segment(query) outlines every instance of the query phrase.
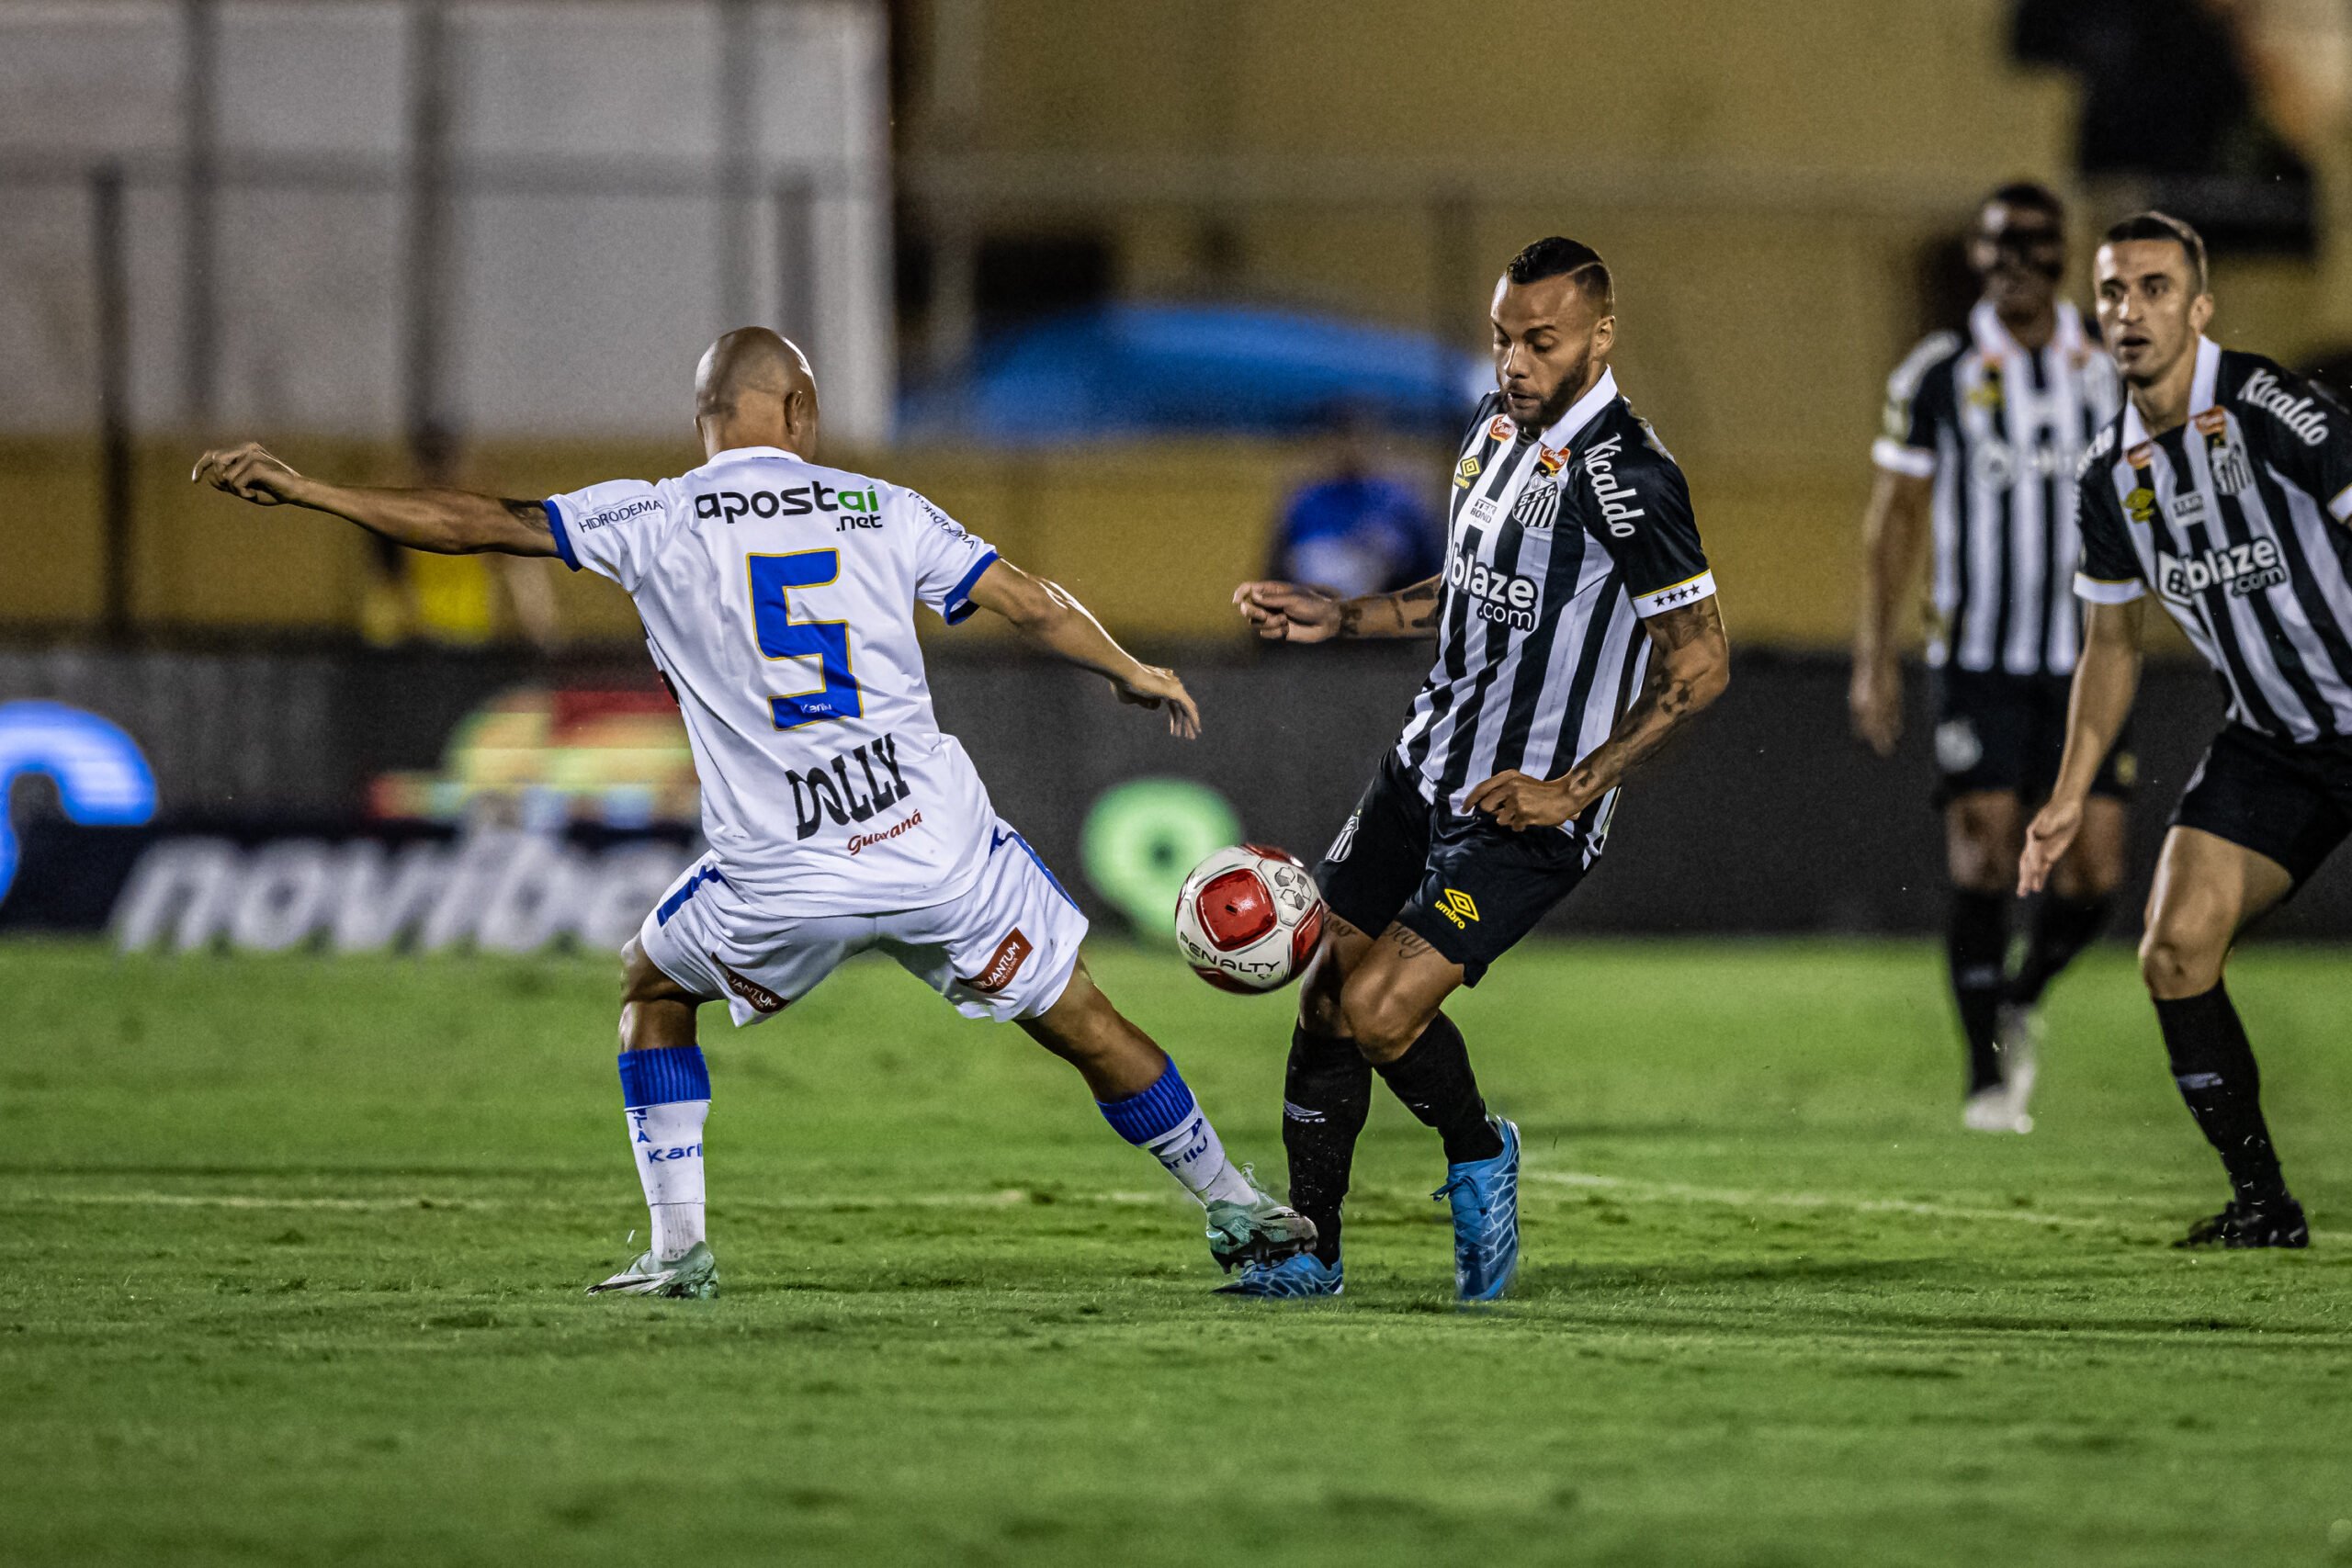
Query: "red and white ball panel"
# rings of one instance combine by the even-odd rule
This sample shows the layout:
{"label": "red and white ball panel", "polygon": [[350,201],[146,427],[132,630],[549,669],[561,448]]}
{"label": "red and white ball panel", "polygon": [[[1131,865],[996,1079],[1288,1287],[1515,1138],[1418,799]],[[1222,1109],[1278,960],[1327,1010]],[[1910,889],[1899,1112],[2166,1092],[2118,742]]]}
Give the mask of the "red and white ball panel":
{"label": "red and white ball panel", "polygon": [[1240,845],[1219,850],[1200,863],[1187,877],[1178,901],[1175,928],[1187,962],[1205,980],[1229,991],[1261,992],[1278,988],[1295,977],[1314,953],[1324,921],[1324,903],[1307,868],[1288,852],[1268,846]]}

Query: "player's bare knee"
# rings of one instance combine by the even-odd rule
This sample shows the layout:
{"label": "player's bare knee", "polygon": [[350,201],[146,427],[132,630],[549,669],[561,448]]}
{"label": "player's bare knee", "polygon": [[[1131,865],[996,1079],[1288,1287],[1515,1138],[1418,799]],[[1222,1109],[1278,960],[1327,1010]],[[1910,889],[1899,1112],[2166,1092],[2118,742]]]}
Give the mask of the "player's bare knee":
{"label": "player's bare knee", "polygon": [[2211,942],[2199,934],[2160,925],[2152,927],[2143,939],[2139,953],[2142,977],[2151,995],[2159,999],[2176,999],[2202,994],[2219,983],[2227,944]]}
{"label": "player's bare knee", "polygon": [[1353,1042],[1365,1060],[1378,1066],[1401,1056],[1426,1027],[1428,1020],[1419,1005],[1399,988],[1373,982],[1349,984],[1341,1000],[1341,1024],[1344,1036]]}

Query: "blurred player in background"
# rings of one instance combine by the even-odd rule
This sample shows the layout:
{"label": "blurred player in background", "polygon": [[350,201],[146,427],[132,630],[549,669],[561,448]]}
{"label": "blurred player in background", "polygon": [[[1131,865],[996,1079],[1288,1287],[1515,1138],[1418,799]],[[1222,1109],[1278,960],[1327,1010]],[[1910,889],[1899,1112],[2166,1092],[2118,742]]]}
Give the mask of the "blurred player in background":
{"label": "blurred player in background", "polygon": [[1197,708],[1175,674],[1135,660],[1066,591],[1021,571],[916,492],[816,464],[818,391],[800,351],[764,328],[719,338],[697,367],[695,417],[709,462],[674,480],[616,480],[538,502],[449,491],[339,488],[301,477],[254,445],[205,455],[193,476],[247,501],[329,511],[413,549],[558,558],[616,581],[635,600],[656,666],[681,705],[701,782],[707,855],[674,884],[628,946],[619,1064],[628,1125],[653,1225],[649,1251],[591,1292],[704,1297],[717,1292],[716,1261],[705,1235],[703,1131],[712,1088],[695,1034],[697,1006],[724,998],[739,1027],[775,1016],[856,952],[884,951],[971,1017],[1012,1021],[1078,1068],[1113,1128],[1153,1155],[1207,1209],[1210,1248],[1220,1263],[1280,1261],[1313,1240],[1313,1228],[1236,1168],[1172,1062],[1095,988],[1079,954],[1088,923],[1023,839],[998,818],[963,748],[937,728],[912,616],[918,602],[955,625],[982,608],[1003,616],[1046,651],[1108,678],[1121,700],[1166,712],[1173,733],[1197,734]]}
{"label": "blurred player in background", "polygon": [[2293,893],[2352,831],[2352,412],[2313,384],[2256,355],[2224,350],[2202,334],[2213,313],[2203,242],[2185,222],[2151,211],[2114,225],[2096,256],[2098,307],[2106,342],[2129,392],[2125,409],[2088,449],[2081,482],[2083,555],[2075,590],[2088,604],[2084,652],[2075,676],[2064,759],[2049,803],[2031,822],[2019,872],[2021,893],[2044,886],[2085,829],[2100,759],[2121,731],[2136,690],[2146,596],[2150,590],[2221,676],[2229,700],[2227,721],[2190,780],[2163,845],[2139,956],[2180,1094],[2227,1169],[2233,1196],[2220,1213],[2197,1224],[2179,1245],[2299,1248],[2309,1244],[2305,1214],[2288,1190],[2259,1101],[2257,1064],[2222,978],[2233,942],[2248,923]]}
{"label": "blurred player in background", "polygon": [[1968,1053],[1963,1125],[1984,1132],[2029,1132],[2044,988],[2105,925],[2124,865],[2126,807],[2135,768],[2120,737],[2095,776],[2082,831],[2035,910],[2020,964],[2009,969],[2009,907],[2025,818],[2053,782],[2064,738],[2067,682],[2078,656],[2080,612],[2070,589],[2076,549],[2075,471],[2086,445],[2116,409],[2115,376],[2073,306],[2056,298],[2066,260],[2064,207],[2044,186],[2021,183],[1996,189],[1980,207],[1968,256],[1983,285],[1964,335],[1940,331],[1922,342],[1891,377],[1884,429],[1871,450],[1878,478],[1864,521],[1864,580],[1849,699],[1855,732],[1881,756],[1891,756],[1901,728],[1902,692],[1894,629],[1914,585],[1924,539],[1933,542],[1927,660],[1933,676],[1934,746],[1951,887],[1947,930],[1949,977]]}
{"label": "blurred player in background", "polygon": [[1284,581],[1243,583],[1234,599],[1262,638],[1292,641],[1435,636],[1439,650],[1404,729],[1316,874],[1330,907],[1321,947],[1304,981],[1285,1084],[1284,1129],[1293,1203],[1319,1227],[1316,1251],[1246,1269],[1230,1292],[1270,1297],[1331,1296],[1343,1287],[1339,1219],[1374,1071],[1443,1142],[1454,1226],[1457,1293],[1490,1301],[1507,1291],[1518,1265],[1519,1134],[1486,1109],[1459,1030],[1441,1010],[1576,886],[1600,854],[1623,776],[1728,683],[1728,649],[1684,480],[1674,460],[1619,391],[1607,360],[1614,335],[1613,282],[1590,248],[1556,236],[1533,243],[1510,262],[1495,292],[1491,321],[1498,389],[1482,400],[1453,468],[1448,550],[1442,573],[1393,594],[1343,598]]}

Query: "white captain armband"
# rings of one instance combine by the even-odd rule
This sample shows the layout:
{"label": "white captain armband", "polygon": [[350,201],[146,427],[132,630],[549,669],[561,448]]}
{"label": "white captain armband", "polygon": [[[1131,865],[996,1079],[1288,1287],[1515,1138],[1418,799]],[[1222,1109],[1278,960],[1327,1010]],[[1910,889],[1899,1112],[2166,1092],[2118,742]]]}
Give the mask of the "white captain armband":
{"label": "white captain armband", "polygon": [[1693,604],[1713,595],[1716,591],[1711,570],[1703,570],[1694,576],[1655,592],[1633,595],[1632,604],[1637,616],[1647,618]]}
{"label": "white captain armband", "polygon": [[2076,596],[2089,603],[2104,604],[2127,604],[2142,597],[2147,590],[2144,582],[2136,578],[2115,581],[2099,580],[2079,572],[2075,575],[2074,586]]}

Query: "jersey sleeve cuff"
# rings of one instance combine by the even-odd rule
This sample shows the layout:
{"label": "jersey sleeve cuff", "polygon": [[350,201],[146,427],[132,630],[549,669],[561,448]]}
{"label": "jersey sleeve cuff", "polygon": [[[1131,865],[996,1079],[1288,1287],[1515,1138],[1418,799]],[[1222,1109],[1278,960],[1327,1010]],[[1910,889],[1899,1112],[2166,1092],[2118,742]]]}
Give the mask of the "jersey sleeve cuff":
{"label": "jersey sleeve cuff", "polygon": [[2075,592],[2077,597],[2090,603],[2107,604],[2121,604],[2139,599],[2146,592],[2145,583],[2136,578],[2116,581],[2099,580],[2079,572],[2075,577]]}
{"label": "jersey sleeve cuff", "polygon": [[999,558],[998,552],[989,548],[947,595],[943,604],[942,615],[946,624],[953,626],[960,623],[974,614],[978,607],[970,599],[970,592],[979,578]]}
{"label": "jersey sleeve cuff", "polygon": [[554,499],[548,499],[541,502],[560,558],[568,568],[575,572],[582,570],[582,566],[574,552],[562,514],[561,508]]}
{"label": "jersey sleeve cuff", "polygon": [[2327,503],[2327,511],[2340,523],[2352,523],[2352,485],[2347,485]]}
{"label": "jersey sleeve cuff", "polygon": [[1937,466],[1937,456],[1934,452],[1904,445],[1890,438],[1881,437],[1874,441],[1871,449],[1872,462],[1880,468],[1918,479],[1933,478]]}
{"label": "jersey sleeve cuff", "polygon": [[1711,570],[1702,571],[1694,576],[1654,592],[1634,595],[1631,603],[1638,617],[1646,618],[1696,603],[1715,594],[1716,589]]}

